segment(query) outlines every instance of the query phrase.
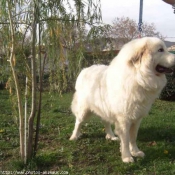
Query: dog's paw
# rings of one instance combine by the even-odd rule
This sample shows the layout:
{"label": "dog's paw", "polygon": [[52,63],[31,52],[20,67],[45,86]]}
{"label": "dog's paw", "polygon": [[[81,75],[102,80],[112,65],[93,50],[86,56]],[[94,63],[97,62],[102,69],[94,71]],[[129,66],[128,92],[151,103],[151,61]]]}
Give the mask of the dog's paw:
{"label": "dog's paw", "polygon": [[82,133],[81,135],[81,132],[78,132],[74,133],[73,131],[73,133],[69,139],[69,140],[74,141],[72,140],[76,140],[81,137]]}
{"label": "dog's paw", "polygon": [[106,136],[107,141],[108,140],[117,141],[120,139],[118,137],[109,135],[108,133]]}
{"label": "dog's paw", "polygon": [[122,158],[122,161],[125,163],[133,163],[134,161],[133,157],[124,157],[126,158]]}
{"label": "dog's paw", "polygon": [[131,152],[132,156],[137,157],[141,157],[142,159],[145,155],[144,152],[140,151],[136,152]]}
{"label": "dog's paw", "polygon": [[112,137],[111,140],[116,141],[120,140],[119,139],[118,137]]}
{"label": "dog's paw", "polygon": [[79,140],[77,139],[82,135],[80,134],[76,135],[72,135],[69,139],[71,141]]}
{"label": "dog's paw", "polygon": [[79,138],[75,136],[71,136],[69,139],[70,141],[74,141],[78,139]]}

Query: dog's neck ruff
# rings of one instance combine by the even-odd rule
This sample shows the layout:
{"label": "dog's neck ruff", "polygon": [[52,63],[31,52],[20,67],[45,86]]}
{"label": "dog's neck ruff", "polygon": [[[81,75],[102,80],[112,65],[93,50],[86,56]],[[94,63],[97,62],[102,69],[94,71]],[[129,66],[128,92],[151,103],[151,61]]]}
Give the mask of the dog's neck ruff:
{"label": "dog's neck ruff", "polygon": [[160,93],[161,91],[165,86],[167,82],[165,75],[163,74],[160,76],[156,76],[156,75],[152,73],[146,74],[141,73],[143,72],[139,72],[138,74],[137,72],[136,79],[137,83],[143,88],[148,91],[156,91]]}

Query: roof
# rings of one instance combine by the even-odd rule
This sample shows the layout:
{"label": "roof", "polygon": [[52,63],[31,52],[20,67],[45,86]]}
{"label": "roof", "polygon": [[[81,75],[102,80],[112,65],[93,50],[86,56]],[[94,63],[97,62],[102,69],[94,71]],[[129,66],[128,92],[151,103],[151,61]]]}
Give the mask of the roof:
{"label": "roof", "polygon": [[171,47],[171,46],[175,45],[175,42],[168,41],[164,41],[165,44],[167,48]]}

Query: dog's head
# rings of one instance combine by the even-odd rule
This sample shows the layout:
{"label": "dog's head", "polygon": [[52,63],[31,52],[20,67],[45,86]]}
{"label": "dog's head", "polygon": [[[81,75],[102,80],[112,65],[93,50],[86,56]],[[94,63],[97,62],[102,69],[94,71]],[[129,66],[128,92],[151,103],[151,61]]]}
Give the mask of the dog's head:
{"label": "dog's head", "polygon": [[143,72],[141,73],[146,73],[150,72],[152,75],[152,73],[157,76],[161,76],[162,74],[171,73],[173,72],[172,66],[173,68],[175,65],[175,55],[168,52],[168,51],[163,41],[157,38],[151,37],[144,37],[146,38],[137,39],[129,43],[128,46],[130,45],[132,50],[132,55],[129,60],[129,64],[139,71]]}

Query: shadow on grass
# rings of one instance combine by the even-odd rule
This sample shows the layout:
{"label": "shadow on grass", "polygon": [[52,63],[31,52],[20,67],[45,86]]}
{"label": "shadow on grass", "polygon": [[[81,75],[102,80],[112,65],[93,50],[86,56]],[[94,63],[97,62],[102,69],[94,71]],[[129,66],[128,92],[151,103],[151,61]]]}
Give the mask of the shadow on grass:
{"label": "shadow on grass", "polygon": [[66,164],[65,159],[66,158],[62,155],[58,153],[52,153],[48,154],[44,154],[37,157],[36,157],[35,161],[40,170],[50,170],[53,165],[55,164],[59,167],[64,166]]}
{"label": "shadow on grass", "polygon": [[145,128],[140,128],[139,132],[138,141],[140,145],[140,147],[145,153],[146,154],[145,158],[141,161],[141,164],[145,166],[151,162],[158,162],[156,161],[163,162],[168,162],[169,164],[173,163],[174,165],[175,161],[175,137],[174,132],[175,134],[175,128],[171,128],[155,127],[147,127]]}
{"label": "shadow on grass", "polygon": [[49,171],[55,167],[56,165],[56,169],[60,169],[58,168],[64,166],[67,164],[65,156],[60,154],[61,153],[44,153],[44,154],[36,156],[36,157],[29,161],[27,165],[24,165],[22,161],[21,163],[21,160],[16,160],[12,161],[11,166],[13,171],[14,170],[20,171],[24,169],[27,171],[31,170],[38,171]]}
{"label": "shadow on grass", "polygon": [[138,135],[138,139],[142,142],[148,142],[157,141],[161,141],[165,142],[172,143],[174,142],[175,144],[175,128],[171,127],[164,127],[166,128],[160,127],[155,127],[157,126],[153,127],[140,128]]}

